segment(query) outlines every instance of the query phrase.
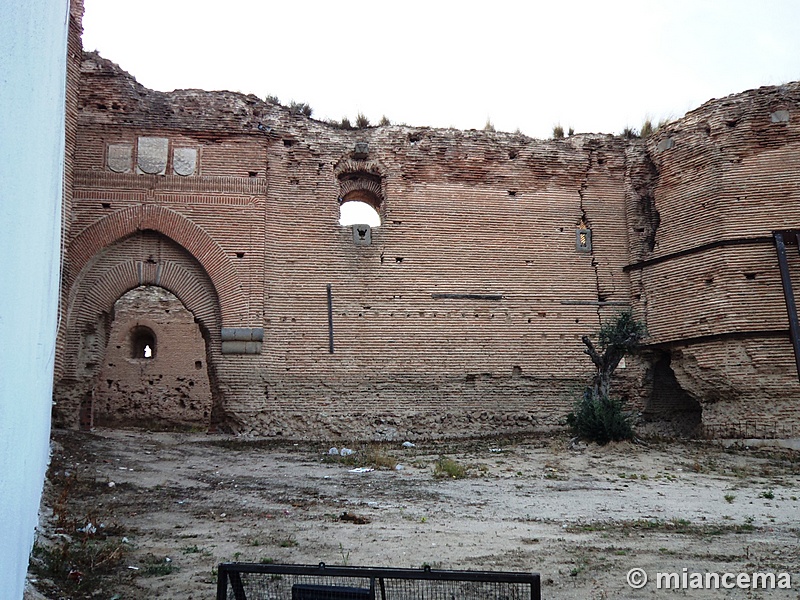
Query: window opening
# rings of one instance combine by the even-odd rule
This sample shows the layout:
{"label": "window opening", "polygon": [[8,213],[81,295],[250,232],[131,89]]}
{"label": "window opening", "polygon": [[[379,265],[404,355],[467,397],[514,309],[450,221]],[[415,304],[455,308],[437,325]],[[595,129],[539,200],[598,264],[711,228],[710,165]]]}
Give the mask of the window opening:
{"label": "window opening", "polygon": [[373,206],[365,202],[357,201],[345,201],[340,206],[340,213],[339,224],[342,226],[363,225],[368,225],[373,228],[381,225],[381,220],[380,216]]}
{"label": "window opening", "polygon": [[156,338],[154,333],[150,328],[143,326],[136,326],[131,331],[131,357],[137,359],[151,359],[155,358],[156,350]]}

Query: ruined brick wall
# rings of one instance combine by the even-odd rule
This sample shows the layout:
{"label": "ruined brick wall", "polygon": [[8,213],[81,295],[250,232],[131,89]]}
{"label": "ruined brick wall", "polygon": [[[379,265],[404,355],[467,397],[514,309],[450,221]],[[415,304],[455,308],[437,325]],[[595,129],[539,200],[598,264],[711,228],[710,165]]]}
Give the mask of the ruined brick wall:
{"label": "ruined brick wall", "polygon": [[[701,107],[646,141],[588,134],[544,142],[513,134],[388,126],[348,131],[309,119],[277,104],[234,93],[182,90],[167,94],[142,88],[129,74],[95,54],[85,54],[82,69],[65,276],[66,313],[56,419],[67,425],[117,410],[149,420],[153,412],[131,404],[113,382],[134,376],[111,369],[117,344],[133,331],[133,316],[115,322],[115,303],[131,289],[152,285],[171,292],[195,321],[203,339],[211,410],[186,416],[240,432],[295,437],[431,437],[521,431],[560,423],[593,371],[579,339],[631,304],[651,333],[649,352],[620,371],[617,392],[648,413],[702,408],[706,423],[763,416],[758,404],[768,398],[771,416],[796,419],[787,400],[798,392],[770,232],[798,226],[796,170],[796,85],[752,92]],[[363,200],[376,206],[383,222],[363,239],[338,223],[341,201]],[[800,274],[800,256],[791,257],[793,271]],[[589,247],[579,248],[581,230]]]}
{"label": "ruined brick wall", "polygon": [[207,428],[211,418],[212,398],[206,362],[205,342],[191,312],[172,294],[158,286],[142,286],[128,292],[115,303],[104,360],[94,392],[93,424],[106,426],[189,427]]}
{"label": "ruined brick wall", "polygon": [[[672,353],[671,366],[681,387],[702,403],[704,425],[745,422],[800,424],[796,403],[800,388],[788,333],[788,321],[772,231],[800,227],[800,86],[793,84],[756,90],[708,103],[629,150],[633,177],[644,183],[638,190],[632,185],[631,221],[636,223],[632,236],[630,271],[635,305],[647,322],[652,344]],[[800,255],[790,247],[789,260],[795,290],[800,283]]]}
{"label": "ruined brick wall", "polygon": [[[79,138],[75,161],[75,196],[67,273],[71,319],[66,361],[69,373],[59,388],[62,420],[75,422],[82,404],[98,402],[91,398],[108,343],[110,310],[121,294],[138,285],[162,285],[181,299],[207,333],[211,389],[227,423],[239,430],[294,436],[320,435],[415,436],[512,431],[560,422],[592,370],[579,338],[628,303],[627,244],[624,142],[611,136],[582,136],[544,143],[509,134],[387,127],[345,132],[291,113],[286,108],[236,94],[187,91],[164,94],[144,89],[118,67],[92,54],[83,63]],[[372,178],[363,192],[373,194],[383,219],[368,245],[356,245],[351,229],[339,226],[339,199],[365,174]],[[576,230],[581,225],[592,228],[592,252],[576,250]],[[196,281],[218,312],[186,299]],[[192,150],[195,170],[182,176],[175,168],[184,169],[179,148]],[[334,353],[330,352],[327,292],[331,288]],[[353,154],[356,141],[370,144],[364,158]],[[251,343],[234,338],[238,330],[253,336]],[[169,256],[157,250],[158,242],[171,248]],[[166,273],[184,273],[167,284]]]}
{"label": "ruined brick wall", "polygon": [[[277,410],[257,414],[259,426],[267,430],[289,429],[312,418],[318,427],[346,433],[356,418],[364,428],[374,423],[388,435],[492,431],[560,422],[592,370],[579,337],[598,328],[600,312],[606,316],[628,302],[627,279],[621,270],[626,243],[621,142],[610,137],[590,137],[544,143],[513,135],[390,127],[366,130],[354,135],[321,129],[309,140],[286,140],[270,153],[270,203],[280,208],[268,220],[268,239],[280,240],[266,266],[271,296],[266,321],[269,370],[278,376],[270,383],[270,402]],[[339,228],[335,168],[348,158],[358,138],[370,143],[366,164],[375,164],[384,184],[383,225],[372,231],[371,246],[355,246],[350,229]],[[576,252],[575,230],[582,217],[593,227],[593,254]],[[329,353],[326,286],[331,283],[335,353]],[[293,198],[292,209],[280,199]]]}

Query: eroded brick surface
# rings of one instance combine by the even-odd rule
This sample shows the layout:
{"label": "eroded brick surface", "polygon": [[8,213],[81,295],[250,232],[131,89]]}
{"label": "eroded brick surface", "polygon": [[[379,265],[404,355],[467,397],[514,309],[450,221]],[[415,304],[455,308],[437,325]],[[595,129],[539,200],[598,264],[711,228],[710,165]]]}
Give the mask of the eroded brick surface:
{"label": "eroded brick surface", "polygon": [[[192,423],[206,420],[241,432],[298,437],[432,437],[519,431],[559,424],[593,371],[579,339],[629,305],[650,329],[649,351],[621,371],[616,391],[648,414],[703,409],[703,421],[713,425],[745,421],[800,423],[794,401],[799,391],[771,231],[800,227],[800,117],[798,84],[756,90],[708,103],[642,141],[597,134],[542,141],[515,134],[389,126],[347,131],[292,113],[287,107],[236,93],[183,90],[167,94],[146,89],[113,63],[88,52],[71,84],[77,87],[76,140],[70,162],[64,316],[59,347],[56,418],[77,425],[82,411],[142,417],[130,391],[150,380],[108,368],[116,344],[126,336],[113,304],[129,290],[141,285],[162,287],[175,295],[205,335],[209,400],[180,418]],[[340,200],[360,199],[377,206],[382,221],[365,244],[338,223]],[[263,330],[263,342],[248,353],[222,352],[221,329]],[[578,229],[591,229],[591,252],[575,247]],[[800,289],[800,256],[793,250],[789,262]],[[194,359],[172,371],[193,371]],[[177,324],[163,335],[182,337]],[[163,419],[179,418],[174,404]]]}

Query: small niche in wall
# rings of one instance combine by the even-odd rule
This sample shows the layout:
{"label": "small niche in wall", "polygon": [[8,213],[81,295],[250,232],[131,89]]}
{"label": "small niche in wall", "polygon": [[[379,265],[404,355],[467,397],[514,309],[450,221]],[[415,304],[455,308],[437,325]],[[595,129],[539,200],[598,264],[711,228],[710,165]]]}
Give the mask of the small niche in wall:
{"label": "small niche in wall", "polygon": [[584,253],[590,253],[592,249],[592,230],[584,226],[586,225],[582,222],[580,227],[576,230],[576,251]]}

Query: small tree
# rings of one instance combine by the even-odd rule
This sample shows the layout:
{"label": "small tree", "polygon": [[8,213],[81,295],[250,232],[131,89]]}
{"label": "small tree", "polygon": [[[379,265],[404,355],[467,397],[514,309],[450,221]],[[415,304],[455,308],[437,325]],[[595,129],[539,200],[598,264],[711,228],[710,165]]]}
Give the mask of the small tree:
{"label": "small tree", "polygon": [[612,441],[633,438],[633,432],[629,418],[624,412],[623,401],[611,397],[611,381],[614,372],[625,355],[636,351],[646,333],[645,325],[634,318],[630,311],[624,311],[611,320],[602,325],[598,334],[597,347],[588,336],[583,336],[582,341],[587,347],[584,351],[591,359],[597,369],[590,386],[586,389],[582,398],[567,417],[567,422],[577,436],[587,438],[602,444]]}

